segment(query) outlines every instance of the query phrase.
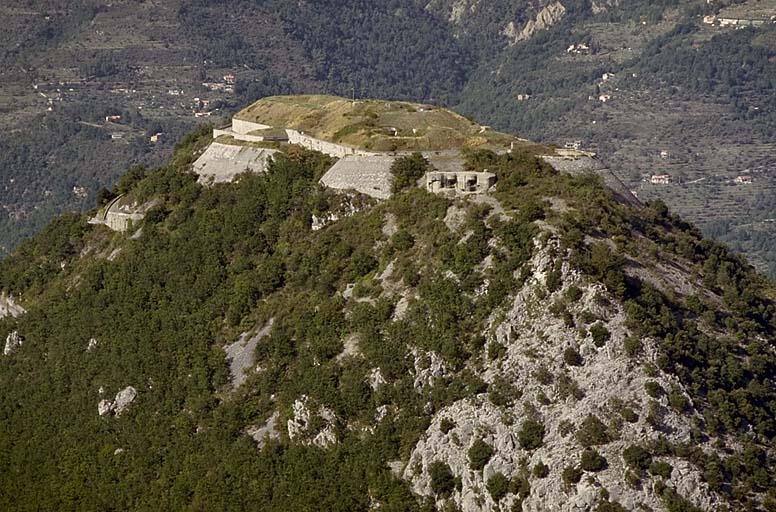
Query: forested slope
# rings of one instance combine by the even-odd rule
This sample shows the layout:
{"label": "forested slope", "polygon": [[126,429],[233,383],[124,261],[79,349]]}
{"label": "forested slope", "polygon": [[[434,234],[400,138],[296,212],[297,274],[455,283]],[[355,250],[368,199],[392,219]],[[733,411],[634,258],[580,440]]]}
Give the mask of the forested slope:
{"label": "forested slope", "polygon": [[[133,170],[120,186],[135,198],[161,200],[136,230],[120,235],[74,214],[60,218],[0,264],[0,290],[15,297],[27,313],[0,319],[0,336],[22,342],[0,357],[0,507],[11,510],[214,510],[365,510],[378,504],[386,510],[491,510],[495,507],[561,507],[583,499],[595,510],[630,510],[642,502],[663,510],[774,510],[775,322],[772,285],[726,248],[709,241],[658,202],[639,210],[619,204],[595,177],[561,175],[529,153],[470,153],[468,167],[495,172],[500,180],[490,203],[439,197],[410,186],[383,203],[324,190],[316,182],[331,162],[328,157],[291,148],[263,175],[243,175],[236,183],[202,187],[190,171],[191,162],[210,140],[206,130],[183,140],[169,164],[145,174]],[[234,389],[224,349],[245,332],[250,336],[269,326],[257,343],[245,383]],[[98,404],[131,385],[137,396],[120,414],[98,414]],[[311,217],[351,211],[358,211],[314,232]],[[617,384],[602,389],[599,372],[624,374]],[[501,444],[502,430],[518,441]],[[259,426],[268,437],[250,438]]]}

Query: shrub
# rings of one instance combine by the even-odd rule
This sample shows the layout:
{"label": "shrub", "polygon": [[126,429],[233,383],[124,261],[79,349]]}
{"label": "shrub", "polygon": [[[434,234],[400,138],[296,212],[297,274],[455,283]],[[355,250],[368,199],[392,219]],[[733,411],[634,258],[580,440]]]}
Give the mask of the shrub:
{"label": "shrub", "polygon": [[532,450],[542,446],[545,433],[545,429],[544,425],[532,419],[529,419],[523,422],[521,429],[518,434],[518,441],[522,449],[527,450]]}
{"label": "shrub", "polygon": [[648,407],[648,412],[645,421],[655,429],[659,429],[663,426],[663,422],[666,411],[657,401],[650,400]]}
{"label": "shrub", "polygon": [[487,481],[486,488],[495,502],[499,501],[508,494],[509,484],[509,480],[501,472],[497,472]]}
{"label": "shrub", "polygon": [[582,358],[579,352],[575,348],[571,347],[567,347],[564,351],[563,357],[566,364],[570,366],[582,366],[583,362]]}
{"label": "shrub", "polygon": [[594,510],[594,512],[628,512],[623,506],[616,502],[604,501],[599,504]]}
{"label": "shrub", "polygon": [[599,317],[595,315],[595,314],[588,310],[585,310],[581,312],[579,316],[581,321],[586,325],[590,324],[597,320]]}
{"label": "shrub", "polygon": [[623,407],[619,412],[624,420],[630,423],[634,423],[638,421],[638,416],[632,408],[628,407]]}
{"label": "shrub", "polygon": [[566,299],[570,302],[576,302],[582,297],[583,293],[579,287],[575,285],[572,285],[566,290],[565,295]]}
{"label": "shrub", "polygon": [[450,419],[446,417],[440,421],[440,431],[445,434],[446,434],[450,431],[455,427],[455,423]]}
{"label": "shrub", "polygon": [[562,272],[559,265],[555,265],[557,266],[547,273],[546,281],[546,285],[549,292],[553,292],[559,289],[562,283]]}
{"label": "shrub", "polygon": [[665,395],[665,391],[660,384],[654,381],[647,381],[644,385],[645,390],[648,395],[653,398],[657,399]]}
{"label": "shrub", "polygon": [[534,378],[541,384],[548,385],[552,383],[553,379],[553,375],[551,371],[544,366],[539,366],[533,373]]}
{"label": "shrub", "polygon": [[588,447],[605,444],[611,440],[606,425],[595,415],[589,414],[582,423],[575,436],[582,446]]}
{"label": "shrub", "polygon": [[494,341],[488,345],[488,357],[490,360],[494,360],[503,358],[506,354],[507,350],[506,346],[498,342]]}
{"label": "shrub", "polygon": [[633,358],[640,354],[642,350],[642,344],[641,339],[637,336],[628,336],[624,341],[624,351],[629,357]]}
{"label": "shrub", "polygon": [[576,484],[580,481],[583,473],[581,469],[575,466],[569,466],[563,469],[562,476],[562,480],[566,487],[570,487],[571,485]]}
{"label": "shrub", "polygon": [[521,474],[514,477],[510,483],[509,491],[516,496],[516,498],[513,503],[513,510],[522,510],[521,506],[524,499],[530,495],[531,489],[530,483],[527,477],[521,471]]}
{"label": "shrub", "polygon": [[607,468],[608,464],[607,460],[594,449],[587,449],[582,453],[581,460],[581,468],[586,471],[595,472],[603,470]]}
{"label": "shrub", "polygon": [[653,461],[649,466],[649,472],[654,475],[659,476],[665,479],[670,478],[673,468],[669,463],[662,461]]}
{"label": "shrub", "polygon": [[630,487],[635,489],[639,487],[641,482],[641,478],[640,474],[631,470],[627,470],[625,474],[624,478],[626,482]]}
{"label": "shrub", "polygon": [[584,392],[579,387],[576,381],[566,374],[560,374],[557,379],[557,392],[560,398],[564,400],[569,396],[573,396],[575,399],[580,400],[584,397]]}
{"label": "shrub", "polygon": [[636,445],[632,445],[623,450],[623,459],[628,466],[635,470],[641,471],[649,468],[652,462],[652,456],[647,450],[640,446]]}
{"label": "shrub", "polygon": [[393,193],[415,186],[416,182],[426,173],[430,166],[428,161],[421,154],[416,152],[409,156],[398,158],[392,165],[391,170],[394,178],[392,186]]}
{"label": "shrub", "polygon": [[672,389],[668,396],[669,405],[677,412],[682,413],[688,411],[690,408],[690,403],[683,393],[677,389]]}
{"label": "shrub", "polygon": [[446,463],[439,461],[435,461],[429,465],[429,473],[431,481],[431,487],[433,492],[438,495],[445,495],[451,493],[455,487],[455,480],[450,468]]}
{"label": "shrub", "polygon": [[415,242],[413,235],[408,231],[404,229],[401,229],[392,236],[390,243],[393,252],[402,252],[408,250],[414,246]]}
{"label": "shrub", "polygon": [[491,458],[494,453],[494,451],[492,447],[481,439],[478,439],[472,444],[467,453],[471,469],[475,471],[481,471]]}
{"label": "shrub", "polygon": [[549,474],[549,467],[544,464],[543,461],[540,461],[533,467],[532,472],[533,476],[537,478],[546,478]]}
{"label": "shrub", "polygon": [[488,397],[493,404],[499,407],[506,407],[512,404],[515,399],[520,397],[521,393],[508,381],[502,377],[497,377],[492,384],[488,385]]}
{"label": "shrub", "polygon": [[594,346],[601,347],[610,339],[611,335],[609,331],[600,321],[590,327],[590,332]]}

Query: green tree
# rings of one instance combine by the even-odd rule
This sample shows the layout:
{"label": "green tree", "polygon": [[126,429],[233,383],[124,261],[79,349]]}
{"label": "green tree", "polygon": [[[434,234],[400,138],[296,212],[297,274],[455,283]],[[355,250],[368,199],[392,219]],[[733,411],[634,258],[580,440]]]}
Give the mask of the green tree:
{"label": "green tree", "polygon": [[431,168],[427,159],[421,154],[416,152],[408,156],[401,157],[395,160],[391,168],[393,176],[392,191],[396,193],[408,188],[415,186],[417,181]]}

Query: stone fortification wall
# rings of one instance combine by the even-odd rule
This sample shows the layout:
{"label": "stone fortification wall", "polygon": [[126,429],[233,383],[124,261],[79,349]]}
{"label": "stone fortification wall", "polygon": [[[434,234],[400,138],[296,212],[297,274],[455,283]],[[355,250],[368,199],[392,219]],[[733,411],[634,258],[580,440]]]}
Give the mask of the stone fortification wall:
{"label": "stone fortification wall", "polygon": [[134,213],[134,214],[119,212],[108,212],[106,216],[105,223],[111,230],[122,232],[127,231],[132,225],[134,223],[138,222],[144,218],[144,214]]}
{"label": "stone fortification wall", "polygon": [[127,231],[133,224],[142,220],[148,210],[157,204],[156,199],[140,205],[136,203],[124,204],[124,200],[125,196],[122,194],[112,200],[95,219],[91,219],[89,222],[95,224],[104,224],[112,230],[122,232]]}
{"label": "stone fortification wall", "polygon": [[271,128],[271,126],[249,121],[242,120],[233,118],[232,123],[232,132],[239,134],[244,135],[256,130],[261,130]]}
{"label": "stone fortification wall", "polygon": [[235,138],[235,140],[251,142],[265,142],[265,137],[257,135],[253,135],[240,133],[234,131],[232,127],[227,128],[217,129],[213,129],[213,140],[220,136],[224,135]]}
{"label": "stone fortification wall", "polygon": [[320,180],[321,184],[332,189],[345,190],[354,190],[378,199],[386,199],[390,197],[393,178],[391,168],[396,157],[384,155],[363,156],[359,155],[351,155],[340,159]]}
{"label": "stone fortification wall", "polygon": [[250,172],[261,173],[266,171],[273,155],[277,153],[277,150],[262,148],[256,148],[213,142],[191,167],[200,177],[198,181],[203,184],[225,182],[231,182],[239,173]]}
{"label": "stone fortification wall", "polygon": [[364,156],[375,156],[377,153],[370,152],[344,145],[333,143],[315,138],[292,129],[286,129],[289,144],[296,144],[311,150],[318,151],[333,157],[340,158],[353,155]]}

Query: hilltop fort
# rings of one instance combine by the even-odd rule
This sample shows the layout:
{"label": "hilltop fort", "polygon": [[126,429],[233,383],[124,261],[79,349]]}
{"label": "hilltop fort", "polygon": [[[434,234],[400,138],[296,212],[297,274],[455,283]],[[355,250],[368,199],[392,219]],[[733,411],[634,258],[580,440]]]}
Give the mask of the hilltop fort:
{"label": "hilltop fort", "polygon": [[[419,152],[433,167],[418,184],[433,193],[458,194],[483,194],[496,184],[496,175],[486,171],[476,172],[466,169],[462,151],[484,149],[499,153],[523,150],[536,154],[559,170],[574,173],[594,171],[602,175],[607,184],[623,197],[634,200],[626,188],[608,170],[603,169],[593,153],[573,148],[557,148],[538,144],[512,135],[501,133],[441,107],[400,101],[355,100],[323,95],[277,96],[264,98],[237,113],[229,125],[213,129],[213,141],[194,163],[193,168],[203,185],[230,181],[243,172],[265,172],[274,155],[288,145],[296,145],[332,156],[336,161],[320,180],[321,184],[331,189],[358,192],[379,200],[390,198],[393,178],[391,170],[395,160]],[[100,220],[113,229],[123,231],[129,228],[128,219],[142,218],[144,212],[106,208]],[[122,219],[111,219],[120,213]]]}

